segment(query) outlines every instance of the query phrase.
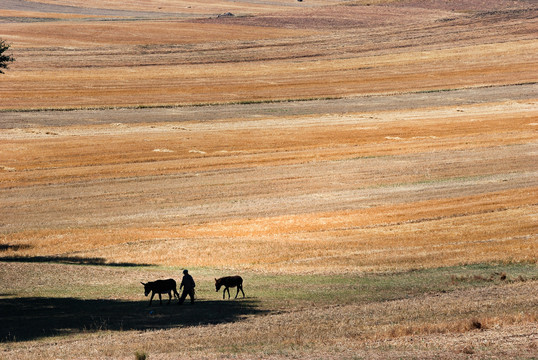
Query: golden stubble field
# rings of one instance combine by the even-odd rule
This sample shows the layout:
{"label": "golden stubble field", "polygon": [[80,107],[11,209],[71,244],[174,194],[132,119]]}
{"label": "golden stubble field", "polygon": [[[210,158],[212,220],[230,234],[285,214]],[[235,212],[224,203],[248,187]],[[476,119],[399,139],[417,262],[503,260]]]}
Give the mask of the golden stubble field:
{"label": "golden stubble field", "polygon": [[4,204],[2,214],[6,242],[19,248],[17,255],[70,255],[105,258],[111,261],[191,266],[213,266],[284,272],[393,270],[495,260],[532,261],[536,251],[535,224],[536,188],[535,105],[533,100],[507,103],[475,105],[444,109],[309,116],[252,120],[231,120],[142,125],[116,125],[4,130],[1,152],[10,159],[1,175]]}
{"label": "golden stubble field", "polygon": [[205,16],[186,19],[180,11],[173,17],[150,17],[141,12],[140,19],[108,17],[40,21],[41,17],[30,17],[28,21],[17,21],[17,17],[5,16],[12,21],[0,23],[0,35],[11,43],[17,55],[17,61],[0,82],[0,108],[66,108],[94,106],[123,106],[301,99],[377,94],[536,82],[536,10],[522,1],[517,8],[512,4],[501,4],[497,8],[512,10],[475,13],[451,12],[441,8],[386,6],[318,6],[314,3],[297,8],[297,1],[291,6],[275,6],[273,13],[250,16],[217,17],[218,12],[207,5]]}
{"label": "golden stubble field", "polygon": [[[10,1],[0,6],[0,37],[10,42],[16,61],[0,79],[0,257],[0,289],[3,323],[36,324],[37,330],[2,331],[1,358],[131,358],[141,349],[152,358],[443,358],[534,357],[537,349],[537,147],[536,8],[524,1],[466,2],[423,1],[289,2],[280,1],[134,2],[98,1],[89,9],[82,2],[47,0],[40,4]],[[159,309],[156,317],[148,317],[138,284],[141,279],[175,276],[187,266],[199,281],[200,308],[181,311]],[[213,278],[230,272],[244,274],[249,284],[246,301],[218,303],[211,283]],[[65,320],[80,316],[80,325]],[[231,11],[235,16],[216,16]]]}

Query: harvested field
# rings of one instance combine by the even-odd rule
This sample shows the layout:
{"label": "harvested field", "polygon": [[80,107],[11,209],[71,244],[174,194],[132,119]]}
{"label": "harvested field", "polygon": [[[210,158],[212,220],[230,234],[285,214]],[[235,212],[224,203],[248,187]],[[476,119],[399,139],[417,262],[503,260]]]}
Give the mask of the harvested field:
{"label": "harvested field", "polygon": [[[5,130],[1,151],[12,160],[2,164],[6,169],[0,175],[4,204],[2,216],[10,245],[39,245],[16,251],[21,256],[65,254],[87,257],[103,257],[116,262],[133,262],[137,252],[147,254],[139,261],[166,265],[213,266],[295,272],[329,268],[333,271],[391,270],[416,267],[418,248],[432,263],[420,262],[421,266],[453,265],[472,261],[508,260],[527,261],[536,248],[535,219],[532,214],[536,201],[536,159],[535,102],[524,101],[433,109],[269,118],[256,120],[188,121],[178,124],[130,124]],[[229,244],[209,257],[206,250],[216,248]],[[173,249],[189,247],[188,255]],[[119,250],[107,256],[109,245]],[[478,256],[485,245],[492,251]],[[413,255],[407,264],[405,248]],[[271,256],[263,255],[271,247]]]}
{"label": "harvested field", "polygon": [[[94,1],[91,8],[79,0],[7,1],[0,4],[0,37],[10,43],[16,60],[0,79],[0,322],[0,350],[4,359],[55,358],[132,359],[136,351],[158,359],[411,358],[534,358],[537,352],[538,148],[536,5],[529,1],[306,1],[136,1]],[[139,282],[178,276],[187,267],[197,281],[197,305],[148,308]],[[224,300],[214,289],[213,278],[239,273],[245,278],[246,299]]]}
{"label": "harvested field", "polygon": [[[136,21],[63,20],[26,23],[15,21],[0,23],[0,35],[11,43],[17,59],[0,84],[0,109],[192,104],[222,102],[303,99],[420,91],[536,82],[536,9],[529,6],[523,10],[487,12],[476,15],[418,8],[375,6],[338,6],[326,8],[290,10],[269,15],[202,18],[198,20],[143,19]],[[322,18],[332,21],[312,20],[312,12]]]}

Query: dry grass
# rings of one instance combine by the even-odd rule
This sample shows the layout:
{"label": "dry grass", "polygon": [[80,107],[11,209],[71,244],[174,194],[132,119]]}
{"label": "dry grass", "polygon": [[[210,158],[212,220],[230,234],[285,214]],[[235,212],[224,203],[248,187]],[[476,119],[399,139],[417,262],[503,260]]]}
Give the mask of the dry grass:
{"label": "dry grass", "polygon": [[173,124],[54,128],[5,131],[1,150],[10,159],[1,165],[13,170],[0,172],[0,185],[4,190],[4,244],[14,246],[4,255],[31,256],[65,255],[107,259],[111,261],[193,266],[211,266],[291,272],[345,272],[404,269],[489,261],[535,261],[537,240],[534,212],[536,205],[534,113],[532,103],[521,102],[424,110],[252,120],[235,120]]}
{"label": "dry grass", "polygon": [[[286,304],[277,301],[255,275],[249,279],[248,297],[261,300],[259,306],[270,311],[264,315],[255,313],[243,316],[241,320],[194,326],[187,326],[181,319],[189,318],[197,311],[193,308],[155,307],[156,316],[166,315],[178,322],[167,330],[137,331],[130,327],[136,324],[126,313],[123,331],[116,331],[115,319],[99,304],[94,305],[104,313],[93,312],[96,319],[109,319],[101,323],[102,329],[88,329],[77,337],[13,343],[3,348],[9,356],[24,359],[38,356],[42,358],[67,358],[73,353],[82,358],[128,358],[136,351],[142,351],[152,357],[164,358],[185,357],[195,359],[234,356],[241,358],[278,358],[301,357],[353,358],[352,354],[390,358],[403,356],[408,350],[418,357],[437,354],[442,358],[472,351],[487,357],[489,349],[510,356],[532,356],[532,344],[521,343],[518,339],[531,339],[536,329],[538,295],[536,291],[536,280],[504,283],[493,286],[464,288],[446,293],[427,293],[424,285],[435,279],[434,273],[416,273],[416,277],[427,281],[413,285],[409,284],[415,277],[399,274],[363,278],[335,279],[347,287],[355,283],[355,291],[348,294],[372,291],[366,284],[377,286],[387,280],[399,283],[402,287],[417,286],[416,293],[390,301],[365,298],[347,303],[338,298],[338,292],[329,291],[335,298],[324,304],[311,289],[310,281],[297,276],[295,287],[286,290],[286,283],[275,282],[274,286],[292,298],[307,295],[304,299]],[[40,267],[43,271],[41,283],[46,286],[55,286],[50,271],[69,267],[68,281],[72,289],[77,289],[76,282],[98,285],[96,275],[109,273],[102,279],[132,278],[136,275],[148,274],[148,270],[114,269],[87,267],[46,264]],[[198,311],[212,311],[210,298],[218,297],[203,285],[214,273],[194,270],[201,286]],[[133,305],[131,311],[140,313],[141,321],[150,321],[141,303]],[[246,310],[248,301],[222,302],[221,307],[242,303]],[[118,294],[126,296],[137,289],[125,288]],[[205,321],[205,316],[198,312],[199,321]],[[504,340],[498,344],[494,339],[503,336]],[[178,339],[189,339],[188,343],[178,343]],[[107,305],[112,308],[122,306],[118,303]],[[513,337],[505,337],[506,333],[519,334]],[[461,269],[445,269],[449,273]],[[83,308],[83,315],[92,310]],[[167,272],[159,269],[155,274]],[[30,269],[36,266],[26,263]],[[86,296],[94,296],[86,290]],[[470,346],[479,342],[482,346]],[[409,349],[412,341],[416,346]],[[521,271],[509,267],[510,271]]]}

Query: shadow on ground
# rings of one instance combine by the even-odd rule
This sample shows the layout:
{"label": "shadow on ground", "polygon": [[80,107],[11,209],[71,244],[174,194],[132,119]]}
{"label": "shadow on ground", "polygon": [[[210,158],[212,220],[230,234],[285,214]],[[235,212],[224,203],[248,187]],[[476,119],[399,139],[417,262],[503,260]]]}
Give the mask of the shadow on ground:
{"label": "shadow on ground", "polygon": [[18,245],[4,244],[0,244],[0,252],[11,250],[16,251],[26,249],[28,249],[32,247],[29,245],[23,244],[25,245]]}
{"label": "shadow on ground", "polygon": [[104,330],[136,330],[163,329],[186,326],[193,326],[224,323],[236,321],[247,315],[262,314],[267,312],[257,308],[257,301],[246,299],[231,301],[198,301],[193,305],[187,302],[179,307],[177,300],[166,306],[168,295],[160,307],[158,299],[150,308],[147,301],[97,300],[87,300],[71,298],[46,298],[36,297],[0,299],[0,342],[31,340],[48,336]]}
{"label": "shadow on ground", "polygon": [[[73,256],[20,256],[8,256],[0,257],[0,261],[9,262],[21,262],[44,263],[76,264],[79,265],[102,265],[109,266],[128,267],[151,266],[150,264],[128,263],[109,263],[106,259],[97,257],[92,258]],[[0,251],[4,251],[13,248],[17,247],[17,245],[0,245]]]}

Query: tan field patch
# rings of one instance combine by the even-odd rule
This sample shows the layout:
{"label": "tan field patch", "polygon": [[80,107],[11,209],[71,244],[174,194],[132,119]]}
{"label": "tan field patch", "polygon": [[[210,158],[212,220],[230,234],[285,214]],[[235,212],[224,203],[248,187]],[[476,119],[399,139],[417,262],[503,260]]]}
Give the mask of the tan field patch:
{"label": "tan field patch", "polygon": [[0,9],[0,18],[4,17],[13,18],[21,18],[22,21],[25,18],[37,18],[41,19],[45,18],[62,19],[68,19],[85,18],[92,17],[87,15],[70,14],[54,13],[46,13],[35,11],[13,10]]}
{"label": "tan field patch", "polygon": [[[4,244],[25,245],[13,253],[26,256],[65,255],[102,258],[115,262],[155,263],[164,265],[209,266],[283,272],[336,272],[377,271],[489,261],[533,261],[537,242],[534,212],[536,205],[536,135],[533,103],[504,103],[393,112],[277,118],[143,125],[120,125],[22,129],[7,130],[0,150],[6,157],[0,177],[6,200]],[[25,219],[23,227],[16,219]]]}
{"label": "tan field patch", "polygon": [[317,7],[306,7],[292,11],[260,14],[256,16],[235,17],[227,16],[204,18],[196,20],[196,22],[207,23],[218,23],[237,24],[286,28],[327,30],[377,28],[385,26],[391,26],[397,23],[401,26],[407,26],[418,23],[433,22],[448,17],[450,13],[442,11],[425,9],[381,6],[329,6]]}
{"label": "tan field patch", "polygon": [[[531,125],[535,119],[534,104],[523,102],[463,107],[457,109],[442,109],[415,111],[382,112],[365,114],[334,115],[240,121],[227,121],[207,123],[187,122],[179,124],[145,125],[114,125],[91,127],[25,129],[5,131],[2,146],[6,159],[1,165],[21,171],[0,173],[0,187],[8,187],[15,181],[21,185],[28,184],[89,180],[97,175],[102,178],[115,177],[119,174],[134,176],[163,175],[167,174],[250,167],[285,165],[407,154],[418,154],[429,151],[447,150],[456,151],[482,147],[486,152],[488,147],[498,145],[506,146],[532,142],[536,139],[536,129]],[[432,180],[444,177],[479,176],[480,172],[468,173],[464,170],[445,172],[436,175],[431,168],[428,179],[420,173],[399,178],[401,182]],[[360,186],[389,185],[394,179],[385,182],[366,178],[361,180]],[[525,164],[532,164],[532,153],[525,156]],[[156,153],[154,149],[166,148],[171,151]],[[56,160],[44,164],[43,156]],[[507,166],[514,163],[502,163]]]}
{"label": "tan field patch", "polygon": [[[260,1],[250,0],[243,1],[215,0],[177,0],[172,2],[165,0],[140,0],[127,2],[104,0],[92,1],[92,7],[97,8],[140,11],[146,11],[170,13],[188,13],[210,15],[215,15],[227,12],[234,12],[238,14],[254,14],[266,12],[272,12],[296,7],[301,4],[283,0]],[[59,5],[63,5],[79,7],[87,7],[87,2],[80,0],[46,0],[41,3]],[[302,5],[307,7],[328,5],[340,2],[336,0],[313,0],[306,4]]]}
{"label": "tan field patch", "polygon": [[[389,209],[378,207],[352,214],[314,214],[258,219],[248,223],[211,223],[193,227],[130,228],[105,230],[93,229],[63,231],[59,230],[27,231],[9,236],[9,244],[24,245],[15,253],[21,256],[70,256],[86,258],[102,258],[112,262],[125,263],[136,262],[169,265],[216,267],[237,271],[246,269],[267,272],[302,273],[344,273],[437,267],[479,262],[500,261],[533,262],[538,245],[534,216],[529,215],[537,206],[519,198],[522,205],[498,209],[500,198],[508,196],[515,197],[516,193],[508,192],[497,199],[493,195],[491,209],[467,213],[469,206],[465,206],[464,213],[456,212],[434,218],[416,218],[421,215],[409,211],[392,222],[385,218],[376,220],[375,215],[386,214]],[[519,192],[526,198],[537,189],[526,189]],[[393,206],[395,212],[402,212],[408,206]],[[413,204],[424,211],[424,204]],[[451,201],[465,203],[466,199],[457,199]],[[439,208],[429,208],[431,213]],[[406,220],[409,216],[417,219]]]}
{"label": "tan field patch", "polygon": [[[269,99],[308,98],[314,94],[318,96],[333,96],[403,92],[419,89],[457,88],[470,86],[499,85],[530,81],[536,81],[534,55],[537,49],[534,40],[499,45],[471,47],[457,50],[442,50],[401,55],[386,55],[373,58],[358,58],[351,60],[322,60],[297,64],[295,60],[273,63],[270,67],[260,66],[259,62],[213,64],[210,68],[206,65],[150,66],[141,71],[134,71],[131,67],[91,68],[63,69],[16,72],[16,65],[9,81],[11,87],[0,90],[3,100],[0,106],[4,108],[61,106],[66,103],[75,106],[104,105],[132,105],[152,103],[160,104],[173,103],[226,102],[242,99],[251,100]],[[425,69],[431,66],[437,69],[434,76],[424,76]],[[68,86],[72,81],[85,83],[85,87]],[[453,64],[465,60],[456,70]],[[512,60],[507,63],[506,56]]]}
{"label": "tan field patch", "polygon": [[[292,31],[284,29],[259,29],[246,26],[239,26],[200,24],[194,26],[188,23],[165,21],[151,21],[127,22],[115,21],[111,23],[86,21],[82,24],[74,22],[42,23],[32,23],[0,24],[0,34],[11,40],[13,48],[22,47],[45,48],[58,46],[73,47],[121,45],[152,45],[175,44],[186,44],[206,42],[215,42],[235,40],[246,41],[285,37],[295,35]],[[41,72],[40,77],[46,75]]]}
{"label": "tan field patch", "polygon": [[[0,35],[10,43],[17,59],[0,84],[0,108],[6,109],[181,104],[285,99],[301,99],[461,88],[465,87],[531,83],[536,81],[536,44],[532,17],[533,11],[509,13],[508,19],[502,12],[476,18],[459,15],[449,21],[441,21],[449,15],[443,12],[414,9],[390,8],[393,19],[402,22],[374,26],[370,23],[384,14],[383,7],[367,11],[361,7],[337,6],[315,14],[344,22],[339,25],[308,20],[308,15],[295,19],[297,12],[288,11],[274,15],[279,21],[266,23],[257,17],[236,17],[200,22],[186,22],[163,20],[58,22],[0,24]],[[356,24],[348,24],[343,20],[351,12],[357,12]]]}

